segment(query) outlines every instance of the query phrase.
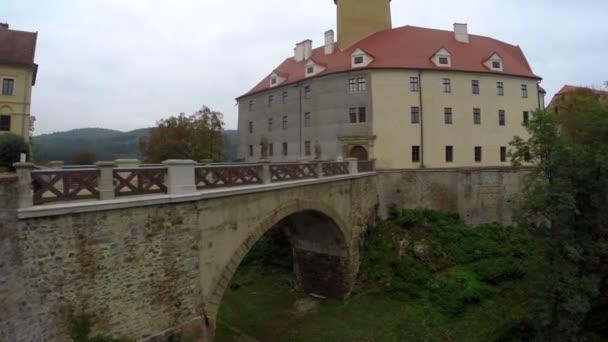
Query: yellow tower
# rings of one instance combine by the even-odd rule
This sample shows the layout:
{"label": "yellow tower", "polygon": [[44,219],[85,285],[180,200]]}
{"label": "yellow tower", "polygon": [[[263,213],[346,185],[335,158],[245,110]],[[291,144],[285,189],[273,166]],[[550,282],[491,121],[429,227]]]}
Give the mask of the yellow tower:
{"label": "yellow tower", "polygon": [[346,49],[366,37],[374,33],[384,30],[392,28],[390,0],[333,0],[337,4],[338,22],[338,43],[341,50]]}

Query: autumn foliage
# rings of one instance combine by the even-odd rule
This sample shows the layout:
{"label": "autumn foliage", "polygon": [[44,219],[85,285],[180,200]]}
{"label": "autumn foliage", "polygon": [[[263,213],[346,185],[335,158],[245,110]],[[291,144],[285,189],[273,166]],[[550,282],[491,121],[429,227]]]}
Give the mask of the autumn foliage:
{"label": "autumn foliage", "polygon": [[171,159],[189,159],[197,161],[208,160],[221,161],[224,157],[224,149],[227,142],[224,132],[223,114],[212,110],[204,105],[200,110],[191,115],[181,114],[157,121],[157,127],[153,128],[148,138],[140,139],[140,150],[145,162],[150,163],[159,163]]}

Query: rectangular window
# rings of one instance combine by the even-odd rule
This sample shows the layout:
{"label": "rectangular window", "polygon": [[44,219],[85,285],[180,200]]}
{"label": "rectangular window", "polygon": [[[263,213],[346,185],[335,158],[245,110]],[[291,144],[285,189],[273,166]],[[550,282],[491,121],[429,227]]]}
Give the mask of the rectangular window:
{"label": "rectangular window", "polygon": [[282,103],[285,104],[286,104],[288,97],[288,91],[284,91],[282,94]]}
{"label": "rectangular window", "polygon": [[418,92],[419,90],[419,78],[417,77],[410,77],[410,91],[414,92]]}
{"label": "rectangular window", "polygon": [[307,99],[309,99],[311,95],[311,87],[309,86],[305,86],[304,89],[304,97]]}
{"label": "rectangular window", "polygon": [[420,146],[412,146],[412,162],[416,163],[419,162],[420,162]]}
{"label": "rectangular window", "polygon": [[312,154],[311,149],[311,142],[309,141],[305,141],[305,154],[306,156],[310,156]]}
{"label": "rectangular window", "polygon": [[503,82],[497,82],[497,92],[498,96],[504,96],[504,86]]}
{"label": "rectangular window", "polygon": [[445,149],[445,161],[449,163],[452,163],[453,161],[453,146],[446,146]]}
{"label": "rectangular window", "polygon": [[444,108],[444,120],[445,124],[451,124],[453,123],[452,108]]}
{"label": "rectangular window", "polygon": [[367,121],[366,112],[366,107],[360,107],[359,110],[359,123],[365,123]]}
{"label": "rectangular window", "polygon": [[480,125],[481,123],[481,112],[479,108],[475,108],[473,109],[474,123],[476,125]]}
{"label": "rectangular window", "polygon": [[357,92],[357,80],[354,78],[350,79],[349,80],[349,92],[352,93]]}
{"label": "rectangular window", "polygon": [[14,79],[10,79],[6,78],[7,79],[3,79],[2,86],[2,95],[13,95],[14,89]]}
{"label": "rectangular window", "polygon": [[365,63],[364,62],[364,57],[362,56],[358,56],[354,57],[354,64],[356,65]]}
{"label": "rectangular window", "polygon": [[277,83],[277,79],[278,78],[274,77],[272,78],[271,79],[271,84],[274,85]]}
{"label": "rectangular window", "polygon": [[501,126],[505,126],[506,124],[506,115],[504,110],[499,110],[499,125]]}
{"label": "rectangular window", "polygon": [[268,131],[271,132],[272,132],[273,126],[273,120],[274,119],[270,118],[268,120]]}
{"label": "rectangular window", "polygon": [[528,90],[527,85],[524,84],[521,86],[522,98],[528,98]]}
{"label": "rectangular window", "polygon": [[493,69],[500,69],[501,67],[501,62],[499,61],[492,61],[492,65]]}
{"label": "rectangular window", "polygon": [[528,111],[524,111],[523,114],[523,126],[528,125],[529,121],[529,113]]}
{"label": "rectangular window", "polygon": [[473,80],[472,83],[472,93],[475,94],[480,94],[479,80]]}
{"label": "rectangular window", "polygon": [[288,126],[288,118],[287,116],[283,116],[282,119],[282,128],[283,130],[287,130]]}
{"label": "rectangular window", "polygon": [[439,64],[444,65],[448,65],[449,63],[449,58],[444,56],[443,57],[439,57]]}
{"label": "rectangular window", "polygon": [[310,112],[306,112],[304,116],[304,126],[308,128],[309,127],[311,127],[311,114]]}
{"label": "rectangular window", "polygon": [[254,156],[254,149],[253,145],[249,145],[249,156],[252,157]]}
{"label": "rectangular window", "polygon": [[253,133],[253,122],[251,121],[249,121],[248,126],[249,133]]}
{"label": "rectangular window", "polygon": [[314,73],[314,66],[311,66],[307,67],[307,74],[311,74]]}
{"label": "rectangular window", "polygon": [[451,79],[448,78],[444,78],[443,81],[443,91],[446,93],[451,93]]}
{"label": "rectangular window", "polygon": [[350,123],[357,123],[357,108],[350,108],[349,111],[349,115]]}
{"label": "rectangular window", "polygon": [[287,156],[288,154],[288,144],[287,142],[283,142],[282,145],[282,152],[283,156]]}
{"label": "rectangular window", "polygon": [[274,150],[272,142],[270,145],[269,143],[269,156],[271,156],[271,158],[274,154]]}
{"label": "rectangular window", "polygon": [[364,77],[359,77],[357,80],[358,88],[356,89],[360,92],[362,92],[366,90],[366,78]]}
{"label": "rectangular window", "polygon": [[416,124],[420,123],[420,111],[419,107],[411,107],[411,122],[412,124]]}
{"label": "rectangular window", "polygon": [[272,107],[274,99],[274,96],[273,95],[269,95],[268,98],[268,107]]}
{"label": "rectangular window", "polygon": [[1,115],[0,118],[0,131],[10,131],[11,129],[11,116],[9,115]]}
{"label": "rectangular window", "polygon": [[482,160],[482,147],[478,146],[477,145],[474,149],[475,158],[475,162],[481,162]]}
{"label": "rectangular window", "polygon": [[507,160],[507,148],[505,146],[501,146],[500,149],[500,158],[501,162],[506,162]]}
{"label": "rectangular window", "polygon": [[249,100],[249,110],[250,112],[253,111],[254,104],[254,100]]}

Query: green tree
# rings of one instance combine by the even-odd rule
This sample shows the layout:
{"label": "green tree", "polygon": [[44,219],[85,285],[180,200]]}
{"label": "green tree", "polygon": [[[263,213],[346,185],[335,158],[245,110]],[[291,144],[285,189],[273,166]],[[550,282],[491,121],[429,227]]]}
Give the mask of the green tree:
{"label": "green tree", "polygon": [[559,115],[542,111],[535,112],[527,128],[531,138],[526,140],[518,137],[511,143],[513,150],[511,156],[515,166],[528,162],[534,163],[539,169],[527,178],[528,183],[518,213],[520,224],[529,226],[539,235],[545,246],[541,262],[542,268],[533,273],[531,299],[536,323],[545,341],[562,341],[575,340],[583,334],[582,327],[593,307],[594,302],[600,293],[600,285],[608,280],[608,162],[608,106],[603,97],[594,92],[580,91],[569,97],[563,105]]}
{"label": "green tree", "polygon": [[12,133],[7,133],[5,134],[0,134],[0,167],[5,167],[12,168],[13,163],[19,162],[21,153],[29,154],[29,146],[23,137],[16,135]]}
{"label": "green tree", "polygon": [[146,162],[159,163],[168,159],[190,159],[198,161],[208,159],[219,161],[224,158],[223,152],[227,141],[224,132],[223,114],[204,106],[200,110],[189,116],[184,113],[158,121],[157,127],[153,128],[149,137],[140,139],[140,150]]}

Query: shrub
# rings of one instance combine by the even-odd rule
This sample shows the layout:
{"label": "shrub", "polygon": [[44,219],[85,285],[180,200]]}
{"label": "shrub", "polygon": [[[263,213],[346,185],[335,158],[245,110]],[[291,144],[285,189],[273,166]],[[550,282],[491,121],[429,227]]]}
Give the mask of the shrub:
{"label": "shrub", "polygon": [[399,247],[395,237],[399,230],[398,226],[391,222],[379,222],[375,225],[368,227],[365,239],[365,245],[361,267],[361,275],[365,276],[369,279],[382,284],[388,284],[392,276],[392,266],[397,262],[399,254]]}
{"label": "shrub", "polygon": [[10,133],[5,134],[0,134],[0,167],[7,167],[12,168],[12,165],[20,160],[20,154],[23,153],[29,154],[29,147],[27,143],[23,137]]}
{"label": "shrub", "polygon": [[392,279],[388,290],[392,297],[402,300],[420,298],[430,282],[431,277],[431,273],[421,265],[410,259],[406,259],[394,265],[394,275]]}
{"label": "shrub", "polygon": [[454,317],[461,313],[465,308],[466,304],[479,302],[492,294],[491,289],[481,282],[474,273],[466,270],[457,269],[445,274],[437,276],[432,286],[431,300],[440,310],[446,317]]}
{"label": "shrub", "polygon": [[471,265],[471,268],[479,277],[482,281],[495,285],[503,282],[523,278],[526,274],[526,268],[523,260],[512,257],[497,257],[479,261]]}

